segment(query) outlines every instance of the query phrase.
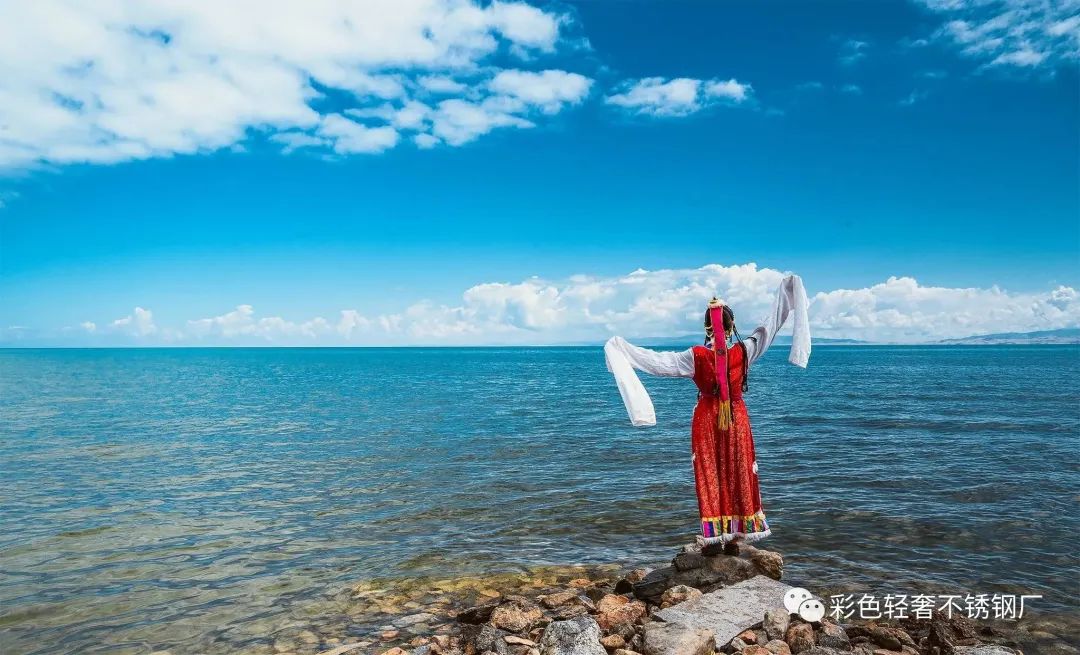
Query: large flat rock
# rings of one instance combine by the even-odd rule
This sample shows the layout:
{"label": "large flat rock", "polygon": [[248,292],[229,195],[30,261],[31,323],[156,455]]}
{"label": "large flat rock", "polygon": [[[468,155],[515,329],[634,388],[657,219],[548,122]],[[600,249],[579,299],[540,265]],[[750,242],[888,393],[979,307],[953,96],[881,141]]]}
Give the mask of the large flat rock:
{"label": "large flat rock", "polygon": [[678,623],[695,628],[709,629],[714,632],[717,646],[725,645],[742,631],[762,621],[766,610],[783,607],[783,598],[790,586],[763,575],[751,578],[656,612],[653,617],[666,622]]}

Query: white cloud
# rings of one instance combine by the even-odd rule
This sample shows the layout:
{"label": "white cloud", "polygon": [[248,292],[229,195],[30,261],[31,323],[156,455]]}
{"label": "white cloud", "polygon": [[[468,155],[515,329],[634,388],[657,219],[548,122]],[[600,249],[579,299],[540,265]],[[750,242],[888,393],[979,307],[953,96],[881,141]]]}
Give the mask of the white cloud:
{"label": "white cloud", "polygon": [[159,330],[154,322],[152,312],[141,307],[136,307],[132,314],[119,319],[114,320],[111,325],[113,329],[125,334],[136,337],[146,337],[154,334]]}
{"label": "white cloud", "polygon": [[86,331],[91,333],[96,332],[97,326],[94,322],[88,321],[80,323],[80,327]]}
{"label": "white cloud", "polygon": [[[339,312],[336,321],[317,317],[298,321],[276,316],[259,316],[251,305],[241,305],[219,316],[192,320],[177,329],[155,327],[150,311],[138,307],[132,315],[114,322],[112,332],[136,338],[140,344],[160,340],[172,343],[313,345],[478,344],[540,344],[599,341],[615,333],[634,338],[686,335],[695,339],[700,331],[705,302],[715,293],[735,308],[738,328],[747,334],[765,317],[784,272],[754,265],[709,265],[693,269],[637,270],[622,276],[576,275],[561,281],[532,278],[519,282],[486,282],[464,290],[458,303],[442,304],[422,299],[396,312],[373,316],[351,309]],[[923,286],[911,277],[895,277],[865,288],[821,291],[811,296],[810,320],[815,336],[894,342],[920,342],[990,333],[1080,327],[1080,293],[1064,285],[1048,291],[1014,293],[998,288],[956,288]]]}
{"label": "white cloud", "polygon": [[[396,145],[395,126],[344,124],[343,107],[321,116],[325,89],[337,91],[335,103],[351,97],[358,107],[388,99],[407,112],[418,94],[456,94],[472,102],[486,95],[487,78],[499,75],[487,65],[497,52],[548,53],[556,51],[566,17],[519,2],[482,3],[477,0],[391,0],[284,2],[138,2],[131,0],[87,4],[66,0],[7,3],[0,36],[0,168],[20,168],[44,163],[109,162],[210,151],[241,144],[254,133],[265,133],[288,148],[331,146],[339,153],[376,152]],[[545,103],[532,105],[552,114],[564,96],[557,95]],[[474,80],[472,87],[454,79],[459,71]]]}
{"label": "white cloud", "polygon": [[929,9],[940,14],[947,20],[935,34],[936,39],[958,46],[964,55],[983,61],[985,66],[994,67],[1037,68],[1043,66],[1073,65],[1080,56],[1080,4],[1075,0],[918,0]]}
{"label": "white cloud", "polygon": [[861,87],[857,85],[853,84],[846,84],[840,87],[841,93],[852,95],[862,95],[863,91]]}
{"label": "white cloud", "polygon": [[545,113],[551,114],[560,111],[564,105],[580,103],[588,93],[592,80],[581,75],[558,70],[547,70],[539,72],[533,72],[518,70],[504,70],[497,74],[491,81],[489,85],[492,91],[521,101],[537,107]]}
{"label": "white cloud", "polygon": [[734,80],[703,80],[687,78],[666,79],[659,76],[627,81],[620,85],[620,92],[608,96],[605,102],[644,114],[663,116],[684,116],[698,111],[721,99],[737,104],[746,101],[752,92],[752,86]]}
{"label": "white cloud", "polygon": [[393,147],[397,144],[399,136],[396,130],[390,126],[370,127],[350,120],[339,114],[331,114],[323,118],[317,131],[318,135],[327,139],[332,142],[334,151],[340,154],[365,153],[377,153]]}

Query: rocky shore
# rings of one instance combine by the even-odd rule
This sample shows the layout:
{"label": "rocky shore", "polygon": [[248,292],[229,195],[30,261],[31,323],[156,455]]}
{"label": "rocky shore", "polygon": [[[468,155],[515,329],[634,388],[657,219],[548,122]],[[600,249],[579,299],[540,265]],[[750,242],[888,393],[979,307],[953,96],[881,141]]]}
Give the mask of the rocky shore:
{"label": "rocky shore", "polygon": [[780,554],[744,546],[740,556],[703,556],[695,546],[685,546],[666,567],[625,571],[612,567],[546,570],[535,575],[434,582],[431,589],[395,595],[366,583],[348,591],[356,612],[374,613],[386,622],[361,636],[317,634],[309,630],[279,636],[273,643],[273,653],[335,655],[364,652],[379,655],[705,655],[716,653],[751,655],[1016,655],[1074,655],[1080,651],[1036,621],[1009,625],[974,622],[958,614],[924,620],[835,622],[828,616],[810,623],[784,608],[783,558]]}

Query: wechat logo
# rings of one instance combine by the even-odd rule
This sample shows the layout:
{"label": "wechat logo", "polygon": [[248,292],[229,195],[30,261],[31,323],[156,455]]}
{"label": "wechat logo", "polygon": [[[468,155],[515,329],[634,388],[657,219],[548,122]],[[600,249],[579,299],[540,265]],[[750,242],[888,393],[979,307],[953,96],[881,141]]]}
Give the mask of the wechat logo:
{"label": "wechat logo", "polygon": [[800,618],[810,623],[818,622],[825,616],[825,607],[822,601],[814,597],[808,590],[801,588],[792,588],[784,595],[784,606],[790,614],[798,614]]}

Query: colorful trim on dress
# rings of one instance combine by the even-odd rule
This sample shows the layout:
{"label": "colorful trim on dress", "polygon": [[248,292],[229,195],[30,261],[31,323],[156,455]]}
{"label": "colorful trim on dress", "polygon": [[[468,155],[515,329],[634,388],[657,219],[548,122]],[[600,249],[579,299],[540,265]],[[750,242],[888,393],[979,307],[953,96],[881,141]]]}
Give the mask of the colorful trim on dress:
{"label": "colorful trim on dress", "polygon": [[746,536],[770,532],[766,518],[762,510],[752,515],[740,516],[730,515],[704,518],[701,522],[702,534],[705,539],[714,539],[729,535]]}

